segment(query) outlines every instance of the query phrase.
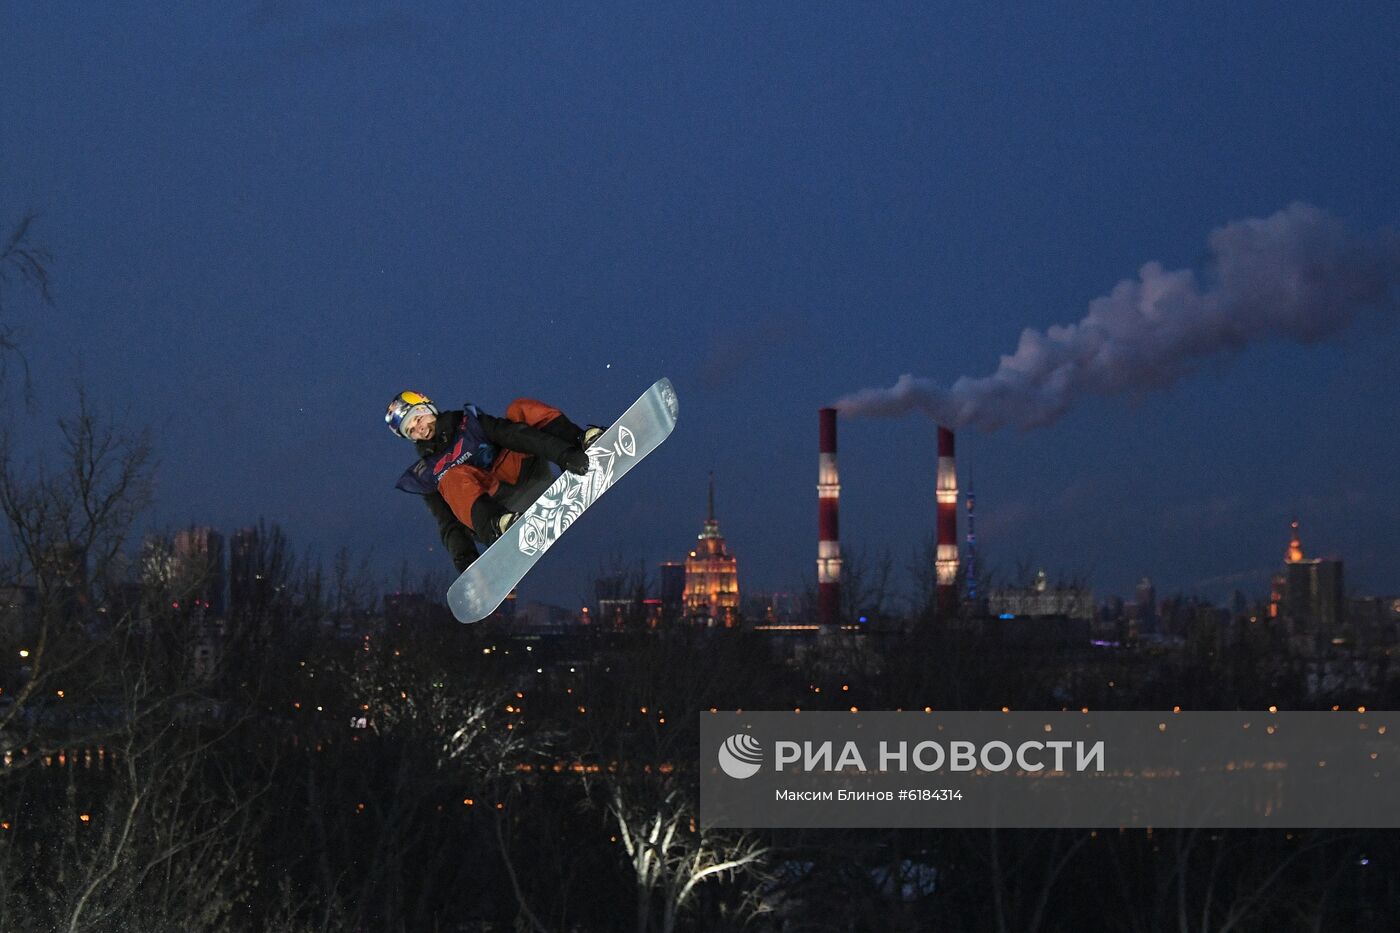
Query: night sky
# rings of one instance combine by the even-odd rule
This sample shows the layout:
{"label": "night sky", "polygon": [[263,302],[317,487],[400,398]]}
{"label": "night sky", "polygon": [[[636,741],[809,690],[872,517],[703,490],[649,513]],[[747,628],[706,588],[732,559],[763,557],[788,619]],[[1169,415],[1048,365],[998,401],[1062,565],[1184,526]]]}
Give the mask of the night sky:
{"label": "night sky", "polygon": [[[373,556],[376,574],[451,570],[426,509],[392,485],[413,454],[382,425],[385,403],[402,388],[500,413],[516,395],[546,399],[580,422],[608,422],[660,375],[675,381],[682,406],[676,433],[540,562],[521,595],[573,605],[600,564],[683,558],[704,517],[707,473],[716,472],[718,515],[747,589],[798,589],[815,574],[817,408],[910,374],[943,386],[991,374],[1028,329],[1070,324],[1147,262],[1201,271],[1212,230],[1306,202],[1375,246],[1400,219],[1399,6],[1393,3],[1313,4],[855,4],[517,5],[270,2],[162,6],[6,3],[0,33],[0,227],[37,211],[32,238],[52,252],[53,307],[13,288],[3,297],[31,366],[37,399],[26,407],[12,378],[4,399],[21,458],[49,449],[81,383],[104,410],[152,429],[160,463],[154,525],[210,524],[228,531],[266,517],[327,560],[343,545]],[[975,479],[983,560],[1010,577],[1019,563],[1088,578],[1102,597],[1151,574],[1161,593],[1263,593],[1297,515],[1309,553],[1344,557],[1350,591],[1400,593],[1400,390],[1393,302],[1308,345],[1271,335],[1197,358],[1167,385],[1084,396],[1043,428],[959,432],[961,480]],[[933,526],[934,422],[912,415],[841,420],[842,530],[846,553],[891,551],[900,577]]]}

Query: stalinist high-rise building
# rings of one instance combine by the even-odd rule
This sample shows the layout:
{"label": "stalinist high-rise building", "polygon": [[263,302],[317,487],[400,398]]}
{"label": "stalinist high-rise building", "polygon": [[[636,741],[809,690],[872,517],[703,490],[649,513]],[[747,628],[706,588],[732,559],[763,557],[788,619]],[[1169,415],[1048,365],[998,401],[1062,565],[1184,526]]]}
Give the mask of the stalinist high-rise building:
{"label": "stalinist high-rise building", "polygon": [[1325,643],[1335,643],[1334,639],[1340,638],[1345,621],[1345,599],[1343,583],[1343,562],[1338,559],[1306,558],[1301,544],[1298,520],[1291,522],[1291,535],[1282,572],[1273,577],[1269,615],[1273,618],[1280,618],[1292,624],[1296,634],[1306,634]]}
{"label": "stalinist high-rise building", "polygon": [[712,625],[732,626],[736,619],[739,603],[739,590],[737,576],[737,560],[728,550],[715,517],[714,502],[714,481],[711,473],[709,488],[708,515],[695,548],[691,550],[685,564],[684,606],[687,617]]}

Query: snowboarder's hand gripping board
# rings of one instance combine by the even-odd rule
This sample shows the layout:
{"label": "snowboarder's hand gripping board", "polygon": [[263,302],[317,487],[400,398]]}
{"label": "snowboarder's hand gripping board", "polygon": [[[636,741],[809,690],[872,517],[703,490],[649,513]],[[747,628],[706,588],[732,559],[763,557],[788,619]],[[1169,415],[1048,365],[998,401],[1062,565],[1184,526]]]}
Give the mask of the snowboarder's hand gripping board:
{"label": "snowboarder's hand gripping board", "polygon": [[448,590],[448,604],[456,618],[463,623],[477,622],[494,612],[547,549],[594,502],[639,461],[661,444],[673,430],[678,412],[677,397],[670,380],[663,378],[650,387],[611,427],[588,446],[589,468],[584,476],[565,471],[493,544],[465,570]]}

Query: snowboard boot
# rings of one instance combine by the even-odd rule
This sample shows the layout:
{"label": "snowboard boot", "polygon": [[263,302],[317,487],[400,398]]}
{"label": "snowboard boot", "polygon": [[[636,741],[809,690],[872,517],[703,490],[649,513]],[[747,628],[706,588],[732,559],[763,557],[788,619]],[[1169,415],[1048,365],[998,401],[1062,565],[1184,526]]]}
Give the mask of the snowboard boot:
{"label": "snowboard boot", "polygon": [[502,506],[493,496],[481,495],[472,506],[472,526],[478,539],[488,546],[496,541],[510,526],[520,516],[521,512],[511,510]]}
{"label": "snowboard boot", "polygon": [[604,432],[605,428],[594,425],[590,425],[585,428],[580,428],[566,416],[560,415],[539,429],[544,432],[560,438],[575,446],[586,449],[589,444]]}
{"label": "snowboard boot", "polygon": [[505,533],[512,524],[519,518],[521,513],[515,512],[506,512],[492,520],[491,526],[493,533],[493,540],[498,538]]}

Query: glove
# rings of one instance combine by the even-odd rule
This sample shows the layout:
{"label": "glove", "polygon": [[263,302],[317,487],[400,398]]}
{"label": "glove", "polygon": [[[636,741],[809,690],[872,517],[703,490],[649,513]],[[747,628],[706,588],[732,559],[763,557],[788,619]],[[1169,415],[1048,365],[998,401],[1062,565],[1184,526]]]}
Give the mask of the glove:
{"label": "glove", "polygon": [[565,451],[558,464],[564,469],[578,475],[583,475],[588,472],[590,464],[590,458],[581,448],[575,447]]}

